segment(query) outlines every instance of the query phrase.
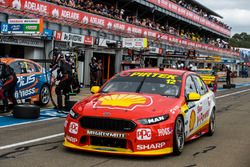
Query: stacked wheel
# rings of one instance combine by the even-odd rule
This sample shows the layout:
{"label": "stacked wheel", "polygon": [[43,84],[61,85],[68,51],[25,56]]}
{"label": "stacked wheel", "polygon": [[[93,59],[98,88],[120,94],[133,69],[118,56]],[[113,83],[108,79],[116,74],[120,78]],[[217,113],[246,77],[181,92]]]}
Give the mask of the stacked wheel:
{"label": "stacked wheel", "polygon": [[35,105],[23,104],[21,105],[17,105],[13,107],[13,116],[14,118],[31,119],[35,119],[39,118],[40,114],[40,107]]}

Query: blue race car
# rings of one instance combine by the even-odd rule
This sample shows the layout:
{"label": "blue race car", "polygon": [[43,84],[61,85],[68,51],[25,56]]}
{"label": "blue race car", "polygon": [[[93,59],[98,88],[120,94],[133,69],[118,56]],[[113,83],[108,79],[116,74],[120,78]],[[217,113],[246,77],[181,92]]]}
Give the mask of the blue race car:
{"label": "blue race car", "polygon": [[40,105],[44,105],[48,104],[50,100],[51,75],[50,71],[46,73],[44,68],[42,66],[35,62],[27,59],[9,58],[0,58],[0,61],[5,63],[7,64],[14,69],[15,72],[18,79],[18,81],[16,87],[15,95],[16,99],[22,101],[26,101],[30,100],[35,103]]}

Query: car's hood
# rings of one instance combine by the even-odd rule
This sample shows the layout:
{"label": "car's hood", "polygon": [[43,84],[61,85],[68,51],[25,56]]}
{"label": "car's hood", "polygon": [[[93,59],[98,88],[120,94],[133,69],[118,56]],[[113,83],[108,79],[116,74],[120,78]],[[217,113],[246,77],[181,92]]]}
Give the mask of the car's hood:
{"label": "car's hood", "polygon": [[104,117],[117,118],[134,119],[151,117],[158,116],[165,114],[174,108],[176,109],[179,103],[178,98],[167,97],[159,95],[148,94],[128,93],[107,93],[103,94],[97,94],[90,97],[77,104],[79,104],[82,111],[78,110],[82,115],[91,116]]}

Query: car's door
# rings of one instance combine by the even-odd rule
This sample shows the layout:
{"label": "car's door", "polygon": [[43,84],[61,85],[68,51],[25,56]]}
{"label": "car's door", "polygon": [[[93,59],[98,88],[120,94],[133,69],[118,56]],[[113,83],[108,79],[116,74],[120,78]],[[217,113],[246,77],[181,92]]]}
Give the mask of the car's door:
{"label": "car's door", "polygon": [[36,71],[34,65],[33,67],[28,64],[28,61],[22,60],[19,60],[12,62],[10,65],[14,70],[18,79],[18,83],[17,81],[15,96],[18,100],[23,99],[28,99],[36,94],[37,84]]}
{"label": "car's door", "polygon": [[211,97],[209,93],[209,91],[206,85],[200,77],[196,75],[192,75],[192,77],[195,83],[197,90],[201,97],[201,98],[198,104],[197,109],[197,114],[196,119],[197,117],[196,125],[198,128],[203,127],[207,120],[208,120],[210,113],[210,106],[209,101],[211,101]]}
{"label": "car's door", "polygon": [[[197,107],[200,103],[200,101],[196,101],[194,102],[187,102],[188,110],[186,114],[185,115],[185,134],[187,138],[193,133],[194,133],[197,128],[196,119],[197,121],[196,117],[198,112]],[[185,96],[188,97],[186,96],[190,93],[198,93],[197,89],[196,88],[195,83],[190,74],[188,77],[187,75],[185,86]]]}

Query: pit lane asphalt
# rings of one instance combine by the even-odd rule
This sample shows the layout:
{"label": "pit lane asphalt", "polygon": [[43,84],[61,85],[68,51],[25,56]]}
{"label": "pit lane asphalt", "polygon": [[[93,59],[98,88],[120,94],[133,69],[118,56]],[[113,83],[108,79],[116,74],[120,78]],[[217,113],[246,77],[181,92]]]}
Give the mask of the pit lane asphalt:
{"label": "pit lane asphalt", "polygon": [[[243,87],[245,88],[233,89],[216,93],[217,99],[216,131],[213,137],[202,137],[194,141],[185,144],[184,152],[179,156],[167,155],[159,157],[150,157],[145,158],[139,157],[132,157],[112,155],[96,154],[70,150],[66,149],[62,146],[63,139],[62,135],[48,139],[19,146],[0,150],[0,167],[70,167],[79,166],[93,167],[97,166],[104,167],[124,167],[152,167],[150,166],[159,167],[218,167],[249,167],[250,163],[250,116],[250,87]],[[21,125],[10,127],[0,129],[0,147],[12,144],[61,133],[63,132],[64,117],[43,122],[38,122],[25,125]],[[240,92],[236,94],[235,92]]]}

